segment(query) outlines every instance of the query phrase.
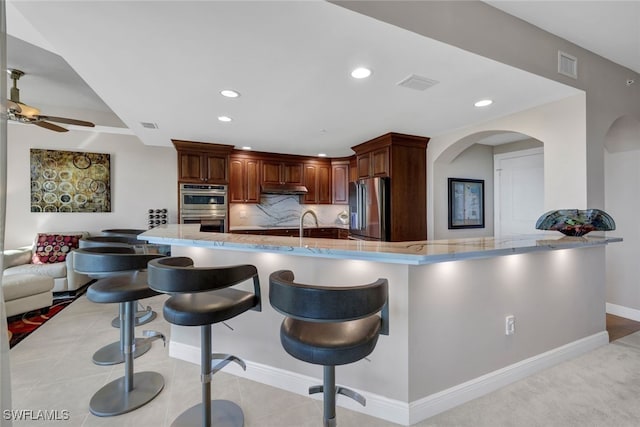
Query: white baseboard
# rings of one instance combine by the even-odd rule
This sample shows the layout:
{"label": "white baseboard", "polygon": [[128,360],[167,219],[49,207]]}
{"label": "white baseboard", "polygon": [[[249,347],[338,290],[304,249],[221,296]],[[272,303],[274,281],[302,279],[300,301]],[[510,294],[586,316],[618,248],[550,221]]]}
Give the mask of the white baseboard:
{"label": "white baseboard", "polygon": [[[391,399],[386,397],[359,390],[367,399],[367,406],[363,407],[347,398],[337,398],[337,405],[405,426],[416,423],[491,392],[554,365],[586,353],[609,343],[608,333],[603,331],[519,362],[466,382],[409,403]],[[225,372],[302,395],[308,395],[309,386],[321,383],[321,379],[311,377],[257,363],[246,361],[247,371],[245,371],[233,364],[225,368]],[[200,348],[176,342],[170,342],[169,356],[197,364],[200,364]],[[321,395],[317,395],[313,398],[321,398]]]}
{"label": "white baseboard", "polygon": [[640,321],[640,310],[634,309],[627,307],[610,303],[606,303],[606,313],[629,319],[636,321]]}

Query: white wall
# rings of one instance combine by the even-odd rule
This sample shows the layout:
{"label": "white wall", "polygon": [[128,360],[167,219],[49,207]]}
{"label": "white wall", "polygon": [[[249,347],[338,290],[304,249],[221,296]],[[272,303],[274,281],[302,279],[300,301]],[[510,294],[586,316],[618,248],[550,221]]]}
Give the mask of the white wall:
{"label": "white wall", "polygon": [[[30,244],[37,232],[83,230],[95,232],[108,228],[147,228],[147,209],[152,208],[168,208],[170,223],[177,220],[177,162],[175,148],[145,146],[135,136],[79,131],[57,133],[29,125],[9,124],[8,129],[7,205],[5,244],[7,249]],[[30,148],[107,153],[111,155],[111,195],[112,213],[30,213],[30,165],[29,152]]]}
{"label": "white wall", "polygon": [[446,208],[447,200],[435,186],[439,181],[434,174],[437,169],[436,164],[448,164],[481,137],[497,131],[509,131],[523,133],[544,143],[544,162],[544,210],[568,208],[587,209],[587,178],[585,133],[586,125],[585,96],[581,94],[563,100],[540,106],[484,123],[457,130],[447,134],[432,137],[427,148],[428,165],[427,170],[427,223],[429,236],[443,236],[448,234],[445,221],[445,229],[441,228],[442,220],[436,224],[435,219],[442,217],[442,206]]}

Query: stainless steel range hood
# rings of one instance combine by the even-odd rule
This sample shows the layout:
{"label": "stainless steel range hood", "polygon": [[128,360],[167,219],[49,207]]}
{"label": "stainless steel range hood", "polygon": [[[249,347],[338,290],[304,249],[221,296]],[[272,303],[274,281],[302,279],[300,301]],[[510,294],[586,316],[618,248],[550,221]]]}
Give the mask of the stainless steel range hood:
{"label": "stainless steel range hood", "polygon": [[308,189],[304,185],[300,185],[284,183],[276,184],[278,183],[266,183],[261,186],[261,194],[270,194],[293,195],[302,195],[308,193]]}

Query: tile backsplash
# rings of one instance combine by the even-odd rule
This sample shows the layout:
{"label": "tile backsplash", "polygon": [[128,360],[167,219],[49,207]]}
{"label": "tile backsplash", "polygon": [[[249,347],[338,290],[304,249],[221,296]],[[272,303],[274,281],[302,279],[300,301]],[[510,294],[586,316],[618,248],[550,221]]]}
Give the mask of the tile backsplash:
{"label": "tile backsplash", "polygon": [[[259,204],[240,204],[236,203],[230,204],[230,227],[250,226],[273,227],[298,227],[301,213],[308,209],[312,209],[316,214],[320,224],[325,226],[342,223],[338,220],[338,215],[343,211],[348,211],[348,205],[308,205],[300,203],[300,196],[294,195],[262,195],[261,200]],[[313,218],[307,217],[304,224],[313,224]]]}

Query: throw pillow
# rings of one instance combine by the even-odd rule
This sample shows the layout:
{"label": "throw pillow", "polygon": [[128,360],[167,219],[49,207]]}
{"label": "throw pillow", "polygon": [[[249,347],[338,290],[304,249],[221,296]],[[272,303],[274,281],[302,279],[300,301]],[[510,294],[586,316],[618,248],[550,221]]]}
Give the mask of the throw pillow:
{"label": "throw pillow", "polygon": [[67,255],[70,251],[79,247],[79,241],[82,235],[69,235],[51,234],[39,233],[36,239],[33,256],[32,257],[32,263],[37,264],[56,263],[65,261]]}

